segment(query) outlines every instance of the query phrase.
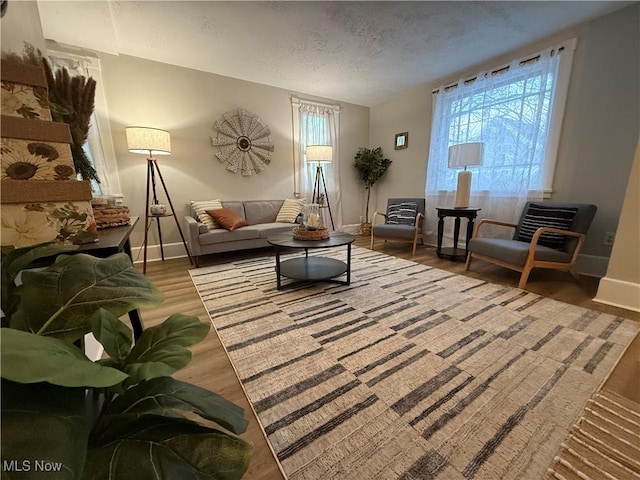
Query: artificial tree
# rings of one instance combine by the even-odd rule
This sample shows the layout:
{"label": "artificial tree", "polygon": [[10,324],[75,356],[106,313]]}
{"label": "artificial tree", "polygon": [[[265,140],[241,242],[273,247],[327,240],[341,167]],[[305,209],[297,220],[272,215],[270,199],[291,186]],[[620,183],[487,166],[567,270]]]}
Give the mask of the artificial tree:
{"label": "artificial tree", "polygon": [[383,152],[381,147],[371,149],[360,146],[354,158],[354,167],[356,168],[360,181],[364,184],[367,193],[365,215],[365,222],[363,222],[363,234],[370,230],[370,225],[369,208],[371,189],[376,182],[383,176],[392,162],[389,158],[384,158]]}

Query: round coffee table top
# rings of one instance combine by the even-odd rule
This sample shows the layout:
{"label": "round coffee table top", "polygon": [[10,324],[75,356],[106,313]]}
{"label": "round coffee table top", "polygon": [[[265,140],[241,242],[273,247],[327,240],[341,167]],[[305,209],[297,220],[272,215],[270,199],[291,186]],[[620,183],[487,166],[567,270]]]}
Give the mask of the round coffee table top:
{"label": "round coffee table top", "polygon": [[345,245],[355,242],[355,237],[350,234],[342,232],[331,232],[329,239],[319,240],[300,240],[294,239],[292,233],[283,233],[267,237],[267,242],[272,245],[280,247],[299,248],[303,248],[307,249],[333,247]]}

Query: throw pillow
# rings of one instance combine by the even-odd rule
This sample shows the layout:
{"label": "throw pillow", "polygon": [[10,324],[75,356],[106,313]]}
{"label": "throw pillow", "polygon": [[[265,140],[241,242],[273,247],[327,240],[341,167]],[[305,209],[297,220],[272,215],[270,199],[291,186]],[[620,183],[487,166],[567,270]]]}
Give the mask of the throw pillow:
{"label": "throw pillow", "polygon": [[387,224],[394,224],[414,226],[415,225],[415,221],[417,209],[417,202],[405,202],[401,203],[389,205],[387,212]]}
{"label": "throw pillow", "polygon": [[296,219],[301,212],[306,202],[306,199],[285,199],[283,204],[278,213],[276,218],[276,222],[287,223],[295,223]]}
{"label": "throw pillow", "polygon": [[[530,243],[537,229],[541,227],[551,227],[563,230],[569,230],[578,208],[560,208],[536,204],[530,204],[520,227],[517,240]],[[565,235],[549,232],[545,232],[540,237],[537,244],[559,250],[564,248]]]}
{"label": "throw pillow", "polygon": [[212,217],[218,225],[222,226],[226,230],[232,231],[238,228],[249,225],[247,221],[241,216],[237,214],[231,210],[227,208],[222,208],[218,209],[212,209],[205,212]]}
{"label": "throw pillow", "polygon": [[191,201],[191,205],[194,210],[199,221],[205,225],[210,230],[218,228],[214,220],[211,216],[207,214],[207,210],[218,209],[224,208],[223,207],[219,199],[204,201]]}

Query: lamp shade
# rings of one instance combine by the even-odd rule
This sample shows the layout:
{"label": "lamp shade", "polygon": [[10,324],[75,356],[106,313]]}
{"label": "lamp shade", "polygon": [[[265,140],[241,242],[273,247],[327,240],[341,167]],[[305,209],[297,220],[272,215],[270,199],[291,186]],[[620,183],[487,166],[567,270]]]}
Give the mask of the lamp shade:
{"label": "lamp shade", "polygon": [[324,163],[332,163],[332,145],[310,145],[306,147],[306,155],[307,161],[319,162]]}
{"label": "lamp shade", "polygon": [[129,152],[143,154],[154,155],[171,155],[171,150],[170,135],[168,131],[153,128],[143,127],[126,127],[126,133],[127,143]]}
{"label": "lamp shade", "polygon": [[448,168],[461,168],[471,166],[477,166],[482,164],[484,151],[484,143],[480,142],[473,142],[469,143],[464,143],[450,146],[448,152]]}

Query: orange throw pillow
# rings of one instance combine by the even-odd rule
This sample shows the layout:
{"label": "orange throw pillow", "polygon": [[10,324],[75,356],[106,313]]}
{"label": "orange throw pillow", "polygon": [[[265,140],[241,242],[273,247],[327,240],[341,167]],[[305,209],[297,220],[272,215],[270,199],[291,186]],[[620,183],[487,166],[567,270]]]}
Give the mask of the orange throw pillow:
{"label": "orange throw pillow", "polygon": [[247,221],[241,216],[240,216],[231,210],[227,208],[217,209],[207,210],[206,213],[210,215],[215,221],[218,224],[227,230],[232,231],[240,227],[247,226],[249,225]]}

